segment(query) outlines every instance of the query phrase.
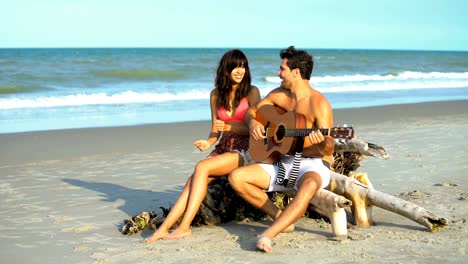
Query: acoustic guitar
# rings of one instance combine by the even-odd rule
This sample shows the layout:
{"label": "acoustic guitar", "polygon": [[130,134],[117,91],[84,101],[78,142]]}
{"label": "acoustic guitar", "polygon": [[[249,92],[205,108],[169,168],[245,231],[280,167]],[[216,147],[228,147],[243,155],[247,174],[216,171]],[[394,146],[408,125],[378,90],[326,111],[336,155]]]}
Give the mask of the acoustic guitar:
{"label": "acoustic guitar", "polygon": [[[250,153],[253,159],[258,162],[263,162],[267,160],[276,160],[282,155],[288,153],[294,141],[294,137],[303,137],[307,136],[313,131],[318,129],[314,128],[304,128],[306,123],[304,115],[293,112],[287,112],[282,109],[272,105],[264,105],[257,110],[255,119],[263,125],[265,129],[265,134],[266,138],[261,140],[255,140],[252,135],[250,135],[249,142],[249,147]],[[338,139],[348,140],[354,138],[354,131],[353,127],[334,127],[332,128],[325,128],[319,129],[322,134]]]}

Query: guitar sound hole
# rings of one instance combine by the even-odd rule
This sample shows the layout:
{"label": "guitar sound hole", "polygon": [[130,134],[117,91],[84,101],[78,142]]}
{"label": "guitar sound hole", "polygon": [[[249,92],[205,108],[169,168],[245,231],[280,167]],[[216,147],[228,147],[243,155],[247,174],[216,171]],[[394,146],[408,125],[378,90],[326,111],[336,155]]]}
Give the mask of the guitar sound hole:
{"label": "guitar sound hole", "polygon": [[286,131],[285,126],[281,125],[278,128],[276,135],[278,141],[280,141],[284,138]]}

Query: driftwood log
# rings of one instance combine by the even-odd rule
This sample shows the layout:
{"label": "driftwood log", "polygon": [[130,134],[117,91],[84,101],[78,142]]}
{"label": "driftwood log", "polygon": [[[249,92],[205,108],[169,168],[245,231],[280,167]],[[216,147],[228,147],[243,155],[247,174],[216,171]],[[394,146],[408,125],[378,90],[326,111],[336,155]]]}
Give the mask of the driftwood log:
{"label": "driftwood log", "polygon": [[[327,189],[319,190],[312,200],[308,212],[310,216],[314,212],[330,220],[333,238],[340,240],[347,238],[347,218],[346,209],[350,209],[354,219],[354,224],[360,227],[367,227],[372,225],[372,207],[376,206],[408,218],[426,227],[431,231],[435,231],[447,225],[447,220],[432,213],[419,206],[391,195],[375,190],[365,173],[355,174],[356,169],[360,166],[360,161],[367,156],[382,159],[389,159],[390,157],[383,147],[356,138],[346,141],[335,140],[334,162],[332,166],[331,182]],[[209,225],[217,225],[231,221],[254,221],[266,217],[263,213],[246,202],[232,190],[226,178],[222,178],[209,185],[207,194],[196,216],[192,222],[192,226]],[[123,234],[133,234],[147,227],[157,229],[171,208],[160,207],[163,211],[160,215],[153,212],[142,212],[125,220],[122,229]],[[294,192],[287,193],[269,193],[270,199],[281,209],[295,196]]]}
{"label": "driftwood log", "polygon": [[332,172],[330,185],[327,189],[339,195],[346,197],[352,201],[351,207],[353,216],[356,225],[362,227],[367,227],[372,225],[372,206],[376,206],[389,211],[396,213],[416,222],[426,227],[431,231],[435,231],[447,225],[448,221],[444,218],[438,216],[415,204],[385,193],[375,190],[365,174],[359,174],[360,178],[347,177],[338,173]]}
{"label": "driftwood log", "polygon": [[335,168],[331,175],[331,182],[327,189],[337,194],[345,197],[352,202],[351,209],[355,224],[361,227],[367,227],[372,225],[372,207],[376,206],[403,216],[420,224],[426,227],[431,231],[435,231],[447,225],[448,221],[444,218],[438,216],[415,204],[385,193],[375,190],[372,185],[366,173],[354,174],[354,172],[359,165],[359,161],[366,156],[370,156],[382,159],[389,159],[390,157],[382,147],[356,139],[344,142],[338,142],[335,146]]}
{"label": "driftwood log", "polygon": [[[345,208],[349,208],[352,204],[351,200],[349,200],[342,196],[336,194],[328,190],[319,189],[310,202],[309,211],[313,211],[318,213],[323,216],[326,216],[330,221],[332,228],[333,238],[336,240],[343,240],[347,238],[347,216]],[[288,197],[295,197],[295,191],[282,193]]]}

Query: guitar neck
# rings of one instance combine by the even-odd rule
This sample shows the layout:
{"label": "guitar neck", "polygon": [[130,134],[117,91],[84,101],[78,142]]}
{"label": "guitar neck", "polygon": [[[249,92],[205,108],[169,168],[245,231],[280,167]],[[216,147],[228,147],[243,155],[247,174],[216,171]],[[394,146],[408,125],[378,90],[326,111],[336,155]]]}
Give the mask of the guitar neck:
{"label": "guitar neck", "polygon": [[307,136],[313,131],[321,130],[320,131],[324,136],[330,135],[330,129],[320,129],[310,128],[307,128],[303,129],[285,129],[285,136],[288,137],[298,137],[296,136],[303,137]]}

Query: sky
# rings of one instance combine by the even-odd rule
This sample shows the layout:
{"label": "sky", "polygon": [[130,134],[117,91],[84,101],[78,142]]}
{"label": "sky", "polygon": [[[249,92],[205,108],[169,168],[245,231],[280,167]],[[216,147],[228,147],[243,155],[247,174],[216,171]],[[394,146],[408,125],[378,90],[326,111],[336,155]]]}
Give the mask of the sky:
{"label": "sky", "polygon": [[302,48],[432,50],[453,50],[468,51],[468,3],[464,0],[280,0],[237,0],[233,1],[213,0],[0,0],[0,48],[39,47],[198,47],[279,48],[292,45]]}

